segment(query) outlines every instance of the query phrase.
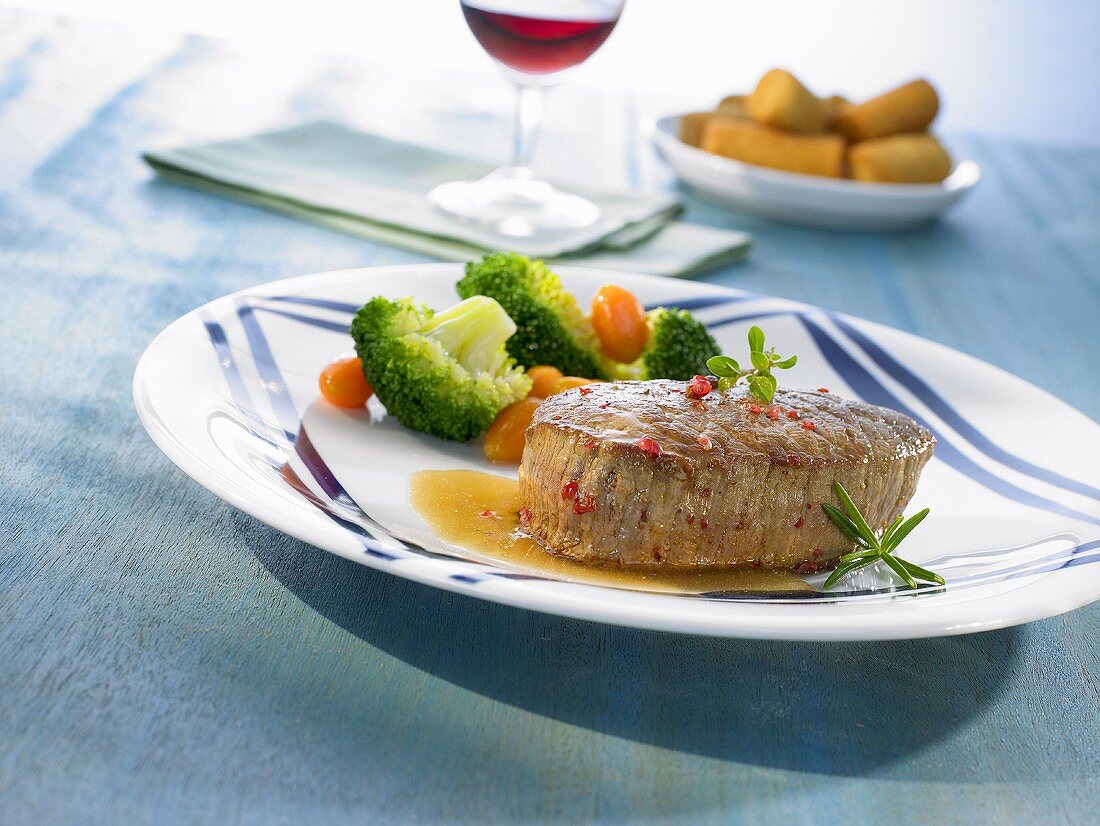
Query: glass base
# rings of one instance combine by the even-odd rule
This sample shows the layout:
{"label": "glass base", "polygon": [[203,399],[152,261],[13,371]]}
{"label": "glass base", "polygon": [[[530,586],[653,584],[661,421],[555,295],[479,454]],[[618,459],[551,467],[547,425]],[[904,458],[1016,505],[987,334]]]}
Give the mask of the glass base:
{"label": "glass base", "polygon": [[430,204],[453,217],[504,237],[531,240],[559,236],[564,232],[591,226],[600,218],[600,210],[594,203],[578,195],[563,192],[528,169],[520,167],[504,167],[479,180],[450,182],[436,187],[427,195]]}

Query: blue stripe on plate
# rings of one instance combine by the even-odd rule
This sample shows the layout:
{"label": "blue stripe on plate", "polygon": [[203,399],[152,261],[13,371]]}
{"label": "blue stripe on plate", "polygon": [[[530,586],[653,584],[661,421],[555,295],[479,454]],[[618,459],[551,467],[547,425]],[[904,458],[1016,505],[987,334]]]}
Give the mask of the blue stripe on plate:
{"label": "blue stripe on plate", "polygon": [[252,305],[253,311],[261,311],[309,325],[334,332],[345,334],[349,332],[349,324],[327,320],[259,305]]}
{"label": "blue stripe on plate", "polygon": [[238,303],[237,313],[248,341],[255,366],[262,379],[269,399],[288,441],[293,443],[300,419],[289,396],[289,391],[282,378],[266,339],[253,312],[254,308],[248,303],[242,301]]}
{"label": "blue stripe on plate", "polygon": [[1063,476],[1053,471],[1033,464],[1004,450],[992,442],[972,424],[965,419],[926,383],[918,376],[891,356],[879,345],[841,316],[829,316],[835,324],[864,350],[872,360],[888,374],[909,390],[950,426],[966,438],[969,443],[989,457],[1019,472],[1072,492],[1100,499],[1100,490],[1089,485]]}
{"label": "blue stripe on plate", "polygon": [[661,306],[687,310],[697,310],[716,306],[742,302],[762,297],[751,292],[739,295],[715,296],[704,296],[676,301],[644,305],[646,310],[651,310]]}
{"label": "blue stripe on plate", "polygon": [[[1006,568],[980,572],[966,576],[954,578],[949,582],[953,585],[987,584],[1039,573],[1047,572],[1094,562],[1100,562],[1100,554],[1089,553],[1100,548],[1100,540],[1094,540],[1076,546],[1068,550],[1037,559],[1032,559]],[[937,565],[934,560],[928,565]]]}
{"label": "blue stripe on plate", "polygon": [[1085,551],[1100,548],[1100,540],[1099,540],[1079,546],[1071,552],[1069,560],[1061,564],[1050,567],[1044,570],[1058,570],[1096,562],[1100,562],[1100,555],[1094,554],[1086,556]]}
{"label": "blue stripe on plate", "polygon": [[802,311],[787,309],[783,309],[744,313],[727,317],[705,324],[709,328],[714,328],[734,323],[758,320],[764,318],[783,316],[788,317],[797,317],[802,315]]}
{"label": "blue stripe on plate", "polygon": [[863,400],[902,412],[920,422],[931,431],[938,441],[935,456],[956,470],[1003,497],[1030,506],[1099,526],[1100,518],[1079,512],[1015,486],[980,466],[956,448],[942,433],[912,410],[880,383],[822,328],[803,313],[799,318],[830,365]]}
{"label": "blue stripe on plate", "polygon": [[301,424],[295,444],[296,452],[319,486],[330,499],[347,507],[358,507],[348,492],[344,489],[331,470],[320,456],[307,433],[305,427]]}
{"label": "blue stripe on plate", "polygon": [[278,296],[261,296],[265,300],[278,301],[333,310],[352,314],[356,313],[361,305],[338,301],[311,297],[290,295],[280,295]]}
{"label": "blue stripe on plate", "polygon": [[244,426],[247,431],[270,447],[281,449],[281,445],[258,429],[256,425],[270,426],[254,410],[245,385],[223,327],[204,313],[201,317],[203,325],[212,344],[235,407],[247,421]]}
{"label": "blue stripe on plate", "polygon": [[249,393],[244,386],[244,380],[237,365],[237,360],[233,359],[233,352],[230,348],[226,332],[218,322],[209,318],[203,318],[202,327],[206,328],[207,335],[218,358],[218,364],[229,388],[229,394],[242,412],[253,412],[242,407],[241,400],[249,398]]}

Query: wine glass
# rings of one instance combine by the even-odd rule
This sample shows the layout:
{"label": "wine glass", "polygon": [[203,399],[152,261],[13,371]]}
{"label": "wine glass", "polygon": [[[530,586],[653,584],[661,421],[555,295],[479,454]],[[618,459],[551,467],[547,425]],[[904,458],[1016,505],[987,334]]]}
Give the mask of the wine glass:
{"label": "wine glass", "polygon": [[460,0],[463,13],[474,36],[517,88],[512,161],[479,180],[449,182],[436,187],[428,195],[431,205],[461,220],[506,237],[532,241],[547,240],[562,233],[592,225],[600,218],[600,208],[582,196],[562,191],[533,171],[531,161],[546,89],[560,81],[563,74],[592,55],[608,37],[618,21],[625,0]]}

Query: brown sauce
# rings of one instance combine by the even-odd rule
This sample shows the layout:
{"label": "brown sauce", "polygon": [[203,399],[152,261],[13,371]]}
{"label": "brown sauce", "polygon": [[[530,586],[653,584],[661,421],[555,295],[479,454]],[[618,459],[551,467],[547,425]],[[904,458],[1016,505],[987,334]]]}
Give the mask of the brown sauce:
{"label": "brown sauce", "polygon": [[411,499],[413,506],[437,536],[445,542],[526,571],[559,579],[636,590],[682,593],[730,592],[751,594],[813,591],[812,587],[792,572],[751,567],[708,569],[635,570],[630,568],[590,566],[552,555],[519,529],[518,512],[521,506],[518,484],[515,480],[483,472],[464,470],[419,471],[411,478]]}

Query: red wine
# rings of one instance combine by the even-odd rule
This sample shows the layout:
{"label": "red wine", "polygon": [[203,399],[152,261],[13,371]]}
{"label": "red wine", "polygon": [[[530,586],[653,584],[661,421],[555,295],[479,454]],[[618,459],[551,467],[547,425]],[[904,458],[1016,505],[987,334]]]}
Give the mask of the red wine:
{"label": "red wine", "polygon": [[[547,16],[541,17],[492,11],[479,7],[478,0],[462,0],[461,6],[468,25],[483,48],[498,61],[515,70],[529,74],[549,74],[575,66],[590,57],[607,38],[617,23],[620,6],[608,4],[596,7],[605,17],[592,19],[565,19]],[[481,1],[481,5],[498,7],[504,4]]]}

